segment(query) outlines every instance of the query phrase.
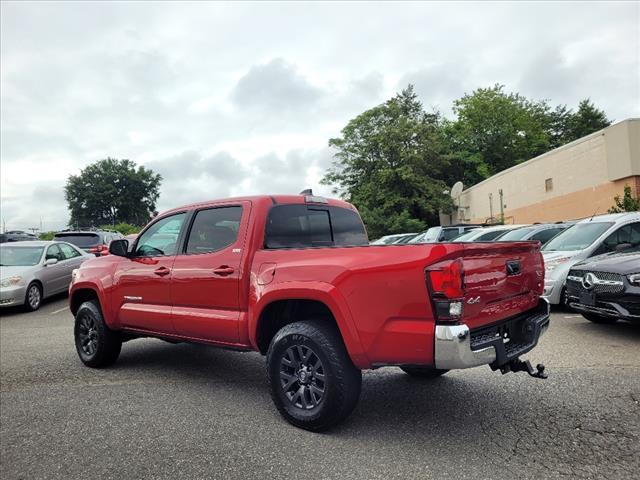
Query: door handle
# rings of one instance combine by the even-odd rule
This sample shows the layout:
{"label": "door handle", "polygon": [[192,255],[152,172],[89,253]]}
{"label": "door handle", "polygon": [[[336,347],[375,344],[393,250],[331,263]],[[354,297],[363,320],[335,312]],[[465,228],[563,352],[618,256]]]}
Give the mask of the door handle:
{"label": "door handle", "polygon": [[222,276],[226,276],[234,273],[235,269],[226,265],[223,265],[213,270],[214,274]]}
{"label": "door handle", "polygon": [[154,271],[155,274],[161,276],[165,276],[169,274],[170,273],[170,269],[166,267],[162,266],[164,267],[160,267]]}

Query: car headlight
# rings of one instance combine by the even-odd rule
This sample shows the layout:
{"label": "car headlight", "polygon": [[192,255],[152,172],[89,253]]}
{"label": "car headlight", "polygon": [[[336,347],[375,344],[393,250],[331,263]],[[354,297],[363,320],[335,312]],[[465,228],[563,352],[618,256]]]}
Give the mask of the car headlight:
{"label": "car headlight", "polygon": [[549,272],[553,270],[559,265],[571,259],[569,258],[571,257],[560,257],[562,258],[558,258],[545,262],[545,272]]}
{"label": "car headlight", "polygon": [[637,274],[631,274],[627,276],[628,279],[631,284],[635,286],[640,286],[640,273],[635,273]]}
{"label": "car headlight", "polygon": [[3,279],[0,283],[0,287],[8,287],[12,286],[21,285],[23,281],[23,278],[19,276],[15,276]]}

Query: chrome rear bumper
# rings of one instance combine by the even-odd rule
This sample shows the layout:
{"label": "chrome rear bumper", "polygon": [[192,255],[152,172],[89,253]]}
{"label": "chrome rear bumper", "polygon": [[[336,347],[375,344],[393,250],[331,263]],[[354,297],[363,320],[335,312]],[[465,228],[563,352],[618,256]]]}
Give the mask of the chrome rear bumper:
{"label": "chrome rear bumper", "polygon": [[[461,369],[474,367],[487,364],[496,369],[532,349],[537,345],[539,339],[546,331],[549,325],[549,319],[550,311],[548,301],[541,299],[539,305],[534,309],[514,318],[504,320],[498,324],[488,328],[482,328],[472,332],[467,325],[437,325],[435,332],[435,369]],[[508,343],[504,342],[503,336],[498,334],[502,326],[517,333]]]}

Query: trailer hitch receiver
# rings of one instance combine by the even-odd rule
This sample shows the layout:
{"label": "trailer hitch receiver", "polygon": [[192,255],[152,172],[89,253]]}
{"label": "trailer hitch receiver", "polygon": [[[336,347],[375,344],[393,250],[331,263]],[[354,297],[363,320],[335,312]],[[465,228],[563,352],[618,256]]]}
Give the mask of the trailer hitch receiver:
{"label": "trailer hitch receiver", "polygon": [[510,372],[517,372],[522,371],[526,372],[531,376],[535,378],[545,379],[548,378],[548,374],[545,371],[545,366],[541,363],[537,364],[535,370],[528,360],[523,361],[517,358],[499,368],[502,374]]}

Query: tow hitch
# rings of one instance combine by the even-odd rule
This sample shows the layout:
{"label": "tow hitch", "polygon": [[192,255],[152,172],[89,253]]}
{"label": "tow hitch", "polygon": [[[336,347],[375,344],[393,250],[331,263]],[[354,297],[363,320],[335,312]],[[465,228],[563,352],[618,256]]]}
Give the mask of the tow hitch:
{"label": "tow hitch", "polygon": [[544,364],[540,363],[534,368],[528,360],[523,361],[517,358],[500,367],[501,374],[505,374],[509,372],[517,372],[522,371],[526,372],[531,376],[537,378],[544,379],[548,378],[545,368]]}

